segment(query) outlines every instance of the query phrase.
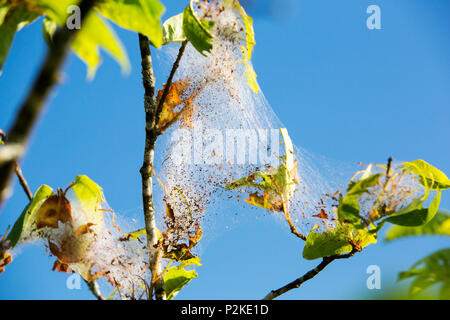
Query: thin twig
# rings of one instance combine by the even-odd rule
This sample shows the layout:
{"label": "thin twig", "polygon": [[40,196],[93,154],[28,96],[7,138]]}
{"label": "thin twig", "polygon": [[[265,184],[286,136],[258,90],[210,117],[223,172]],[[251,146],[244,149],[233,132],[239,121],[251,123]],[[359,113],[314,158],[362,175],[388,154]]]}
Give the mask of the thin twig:
{"label": "thin twig", "polygon": [[[0,207],[9,193],[9,184],[16,167],[16,163],[23,154],[30,137],[31,132],[43,110],[45,102],[51,90],[58,81],[58,71],[62,65],[69,50],[72,41],[78,30],[70,30],[64,27],[57,31],[54,37],[54,41],[51,46],[31,89],[16,115],[15,119],[8,133],[9,142],[6,143],[5,148],[9,146],[16,146],[20,147],[21,152],[11,159],[7,159],[0,162]],[[97,1],[95,0],[82,0],[79,5],[80,9],[82,23]]]}
{"label": "thin twig", "polygon": [[26,180],[23,175],[22,171],[18,163],[16,161],[15,166],[15,172],[24,191],[30,201],[32,200],[33,196],[33,195],[30,189]]}
{"label": "thin twig", "polygon": [[289,213],[285,214],[285,218],[288,223],[289,226],[292,233],[304,241],[306,241],[307,237],[299,232],[292,221],[290,217]]}
{"label": "thin twig", "polygon": [[276,290],[272,291],[263,298],[263,300],[272,300],[289,291],[293,289],[299,288],[302,284],[309,280],[313,278],[329,265],[329,264],[335,260],[342,259],[346,259],[352,257],[358,250],[353,247],[352,251],[346,254],[332,256],[323,258],[321,263],[313,269],[309,271],[299,278]]}
{"label": "thin twig", "polygon": [[392,164],[393,158],[391,157],[389,157],[387,165],[386,174],[386,179],[385,184],[387,184],[389,182],[391,171]]}
{"label": "thin twig", "polygon": [[[30,201],[32,200],[33,195],[30,189],[26,180],[23,175],[22,171],[17,161],[15,163],[15,172],[24,191]],[[4,131],[0,129],[0,137],[3,143],[5,143],[7,140],[7,136],[5,132]]]}
{"label": "thin twig", "polygon": [[86,283],[89,289],[95,297],[99,300],[105,300],[105,299],[101,293],[100,290],[98,283],[95,281],[90,281],[90,282],[85,280]]}

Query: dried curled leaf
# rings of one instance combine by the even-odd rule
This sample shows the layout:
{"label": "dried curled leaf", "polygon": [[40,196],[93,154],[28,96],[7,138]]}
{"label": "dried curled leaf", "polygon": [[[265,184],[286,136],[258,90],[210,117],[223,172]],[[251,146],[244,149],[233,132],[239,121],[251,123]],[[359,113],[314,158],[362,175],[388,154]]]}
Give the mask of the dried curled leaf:
{"label": "dried curled leaf", "polygon": [[91,227],[96,224],[90,222],[88,223],[87,223],[78,227],[74,234],[77,238],[78,237],[84,234],[88,233],[92,231],[91,228]]}
{"label": "dried curled leaf", "polygon": [[[184,243],[178,244],[169,249],[169,245],[163,243],[163,249],[164,253],[162,257],[177,261],[183,261],[192,259],[197,257],[190,251],[195,247],[202,237],[203,233],[199,223],[195,223],[195,230],[194,235],[188,237],[188,244]],[[164,235],[166,239],[168,234]]]}
{"label": "dried curled leaf", "polygon": [[[193,128],[192,119],[196,106],[193,105],[193,102],[197,96],[198,91],[194,90],[188,98],[181,98],[186,92],[190,85],[188,79],[183,79],[172,83],[169,88],[168,93],[164,101],[159,121],[157,127],[160,131],[162,133],[170,127],[175,121],[180,120],[182,121],[181,127]],[[160,103],[166,85],[164,84],[162,90],[158,90],[157,103]]]}
{"label": "dried curled leaf", "polygon": [[270,168],[264,172],[255,172],[245,177],[228,184],[227,189],[231,190],[246,187],[255,188],[259,190],[249,194],[249,198],[244,200],[248,203],[267,209],[286,213],[285,204],[294,194],[296,189],[296,185],[300,183],[298,175],[297,162],[294,158],[293,145],[286,129],[280,129],[284,141],[285,149],[285,156],[280,158],[282,164],[276,168]]}
{"label": "dried curled leaf", "polygon": [[282,201],[278,198],[272,195],[267,192],[264,192],[263,196],[257,193],[250,193],[248,199],[244,199],[244,201],[250,204],[270,210],[281,212],[283,212],[283,206]]}
{"label": "dried curled leaf", "polygon": [[175,221],[175,217],[173,208],[171,206],[167,201],[166,204],[166,213],[167,217],[173,221]]}
{"label": "dried curled leaf", "polygon": [[73,221],[71,211],[71,207],[70,203],[67,199],[64,192],[60,189],[58,189],[58,194],[50,196],[41,206],[36,214],[36,228],[39,229],[46,227],[54,228],[58,228],[58,222],[65,223],[72,223]]}
{"label": "dried curled leaf", "polygon": [[10,264],[12,261],[12,256],[8,253],[4,252],[0,252],[0,274],[2,274],[4,272],[6,265]]}

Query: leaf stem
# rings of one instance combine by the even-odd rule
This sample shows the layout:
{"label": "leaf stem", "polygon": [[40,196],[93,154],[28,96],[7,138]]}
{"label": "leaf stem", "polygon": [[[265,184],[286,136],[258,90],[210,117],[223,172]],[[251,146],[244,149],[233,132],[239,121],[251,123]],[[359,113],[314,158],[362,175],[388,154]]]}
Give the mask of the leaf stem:
{"label": "leaf stem", "polygon": [[99,300],[105,300],[105,299],[101,293],[98,283],[94,280],[95,281],[90,281],[90,282],[85,280],[86,283],[89,289],[95,297]]}

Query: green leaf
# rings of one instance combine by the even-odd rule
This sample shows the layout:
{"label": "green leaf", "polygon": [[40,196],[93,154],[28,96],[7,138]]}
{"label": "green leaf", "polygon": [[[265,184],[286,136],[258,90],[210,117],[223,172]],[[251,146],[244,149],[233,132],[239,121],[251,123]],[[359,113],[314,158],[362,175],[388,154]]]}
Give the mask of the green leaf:
{"label": "green leaf", "polygon": [[186,37],[191,43],[197,51],[203,55],[205,51],[209,53],[212,49],[212,41],[213,37],[205,25],[201,23],[199,19],[196,17],[192,8],[192,1],[191,4],[185,8],[183,15],[183,31]]}
{"label": "green leaf", "polygon": [[355,227],[360,228],[364,227],[359,213],[360,211],[360,206],[358,202],[358,198],[368,191],[368,189],[375,186],[378,182],[381,175],[379,174],[375,174],[365,178],[361,179],[356,182],[351,181],[346,194],[340,201],[338,209],[337,209],[339,221],[353,224]]}
{"label": "green leaf", "polygon": [[14,38],[16,32],[20,30],[25,26],[31,23],[38,18],[40,14],[36,12],[28,10],[26,7],[10,7],[5,5],[1,5],[0,8],[0,75],[2,70],[3,66],[8,54]]}
{"label": "green leaf", "polygon": [[100,13],[117,24],[122,27],[142,34],[148,37],[155,47],[160,47],[163,42],[161,24],[160,19],[165,9],[163,5],[157,0],[109,0],[101,2],[100,3],[97,8]]}
{"label": "green leaf", "polygon": [[91,79],[95,76],[96,71],[101,61],[99,50],[99,46],[107,51],[110,55],[118,61],[121,66],[124,73],[128,73],[130,69],[130,64],[125,50],[123,46],[113,30],[97,13],[91,12],[89,15],[80,31],[75,38],[72,44],[72,48],[79,57],[85,62],[88,67],[88,78]]}
{"label": "green leaf", "polygon": [[[113,30],[105,20],[101,18],[99,14],[95,12],[90,12],[88,17],[85,19],[81,29],[77,34],[72,44],[72,49],[76,54],[88,67],[88,78],[92,80],[101,61],[99,48],[103,49],[115,59],[121,66],[123,72],[128,73],[130,69],[130,64],[125,50],[123,46]],[[39,0],[39,6],[42,8],[43,12],[51,22],[56,23],[61,27],[65,26],[68,15],[67,9],[71,6],[79,3],[74,0]],[[110,0],[104,3],[110,3]]]}
{"label": "green leaf", "polygon": [[443,286],[440,294],[445,296],[448,289],[448,284],[450,281],[450,247],[433,253],[417,262],[407,271],[399,273],[399,280],[411,278],[415,278],[410,287],[410,294],[414,296],[420,293],[427,288],[438,283],[442,283]]}
{"label": "green leaf", "polygon": [[450,181],[446,175],[441,171],[423,160],[414,160],[416,161],[402,163],[403,170],[411,174],[414,174],[418,176],[423,187],[433,190],[444,190],[450,188]]}
{"label": "green leaf", "polygon": [[429,190],[420,198],[415,200],[409,205],[397,211],[392,215],[388,218],[384,220],[393,224],[410,227],[414,227],[423,225],[427,223],[432,220],[438,211],[441,198],[441,192],[439,189],[436,193],[435,197],[428,208],[423,208],[423,204],[427,199],[429,194]]}
{"label": "green leaf", "polygon": [[165,274],[164,277],[164,285],[167,295],[167,299],[170,300],[174,298],[183,287],[187,285],[190,281],[198,276],[195,270],[186,271],[182,266],[171,267]]}
{"label": "green leaf", "polygon": [[162,30],[162,38],[163,36],[162,44],[165,45],[172,42],[182,42],[187,39],[184,33],[183,28],[183,13],[174,16],[168,19],[163,23]]}
{"label": "green leaf", "polygon": [[361,247],[362,248],[372,243],[376,243],[376,235],[372,234],[366,229],[356,229],[347,224],[338,224],[335,228],[329,229],[325,232],[319,233],[315,231],[318,227],[317,224],[310,232],[305,243],[302,257],[308,260],[312,260],[333,255],[347,253],[353,250],[352,243]]}
{"label": "green leaf", "polygon": [[420,276],[417,276],[413,281],[410,286],[409,293],[412,297],[418,294],[429,287],[430,287],[439,282],[435,280],[437,279]]}
{"label": "green leaf", "polygon": [[439,299],[444,300],[450,300],[450,279],[446,280],[448,281],[445,281],[441,288],[441,290],[440,294]]}
{"label": "green leaf", "polygon": [[255,172],[246,177],[236,180],[226,185],[227,189],[231,190],[244,187],[251,187],[256,188],[271,194],[274,196],[282,196],[285,200],[289,200],[292,196],[294,194],[298,178],[297,173],[297,163],[294,156],[293,145],[288,133],[287,129],[281,127],[280,131],[284,141],[285,151],[285,156],[281,157],[282,163],[278,168],[271,168],[265,172]]}
{"label": "green leaf", "polygon": [[417,236],[426,235],[443,235],[450,236],[450,215],[443,212],[438,212],[430,222],[421,226],[415,227],[407,227],[396,225],[391,227],[388,231],[385,236],[385,241],[390,241],[405,237]]}
{"label": "green leaf", "polygon": [[327,232],[320,233],[314,232],[318,228],[317,224],[311,231],[308,236],[303,250],[303,258],[308,260],[312,260],[323,257],[350,252],[353,249],[346,234],[348,230],[344,226],[340,225],[337,228],[328,230]]}
{"label": "green leaf", "polygon": [[50,187],[46,185],[42,185],[36,192],[30,202],[23,211],[15,223],[7,238],[10,241],[11,247],[14,247],[20,240],[23,234],[29,231],[34,220],[35,215],[41,205],[46,199],[52,195],[53,191]]}

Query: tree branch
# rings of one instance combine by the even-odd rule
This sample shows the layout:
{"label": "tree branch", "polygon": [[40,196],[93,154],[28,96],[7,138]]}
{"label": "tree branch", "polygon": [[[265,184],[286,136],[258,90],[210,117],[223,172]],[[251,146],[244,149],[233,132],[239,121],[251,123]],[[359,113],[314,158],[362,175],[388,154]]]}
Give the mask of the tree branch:
{"label": "tree branch", "polygon": [[293,289],[299,288],[303,283],[313,278],[329,265],[329,264],[335,260],[342,259],[346,259],[352,257],[358,250],[353,247],[352,251],[346,254],[330,256],[331,257],[324,257],[321,263],[313,269],[309,271],[299,278],[276,290],[272,291],[263,298],[263,300],[272,300],[289,291]]}
{"label": "tree branch", "polygon": [[[9,184],[16,167],[16,163],[23,154],[31,133],[39,117],[43,110],[44,104],[51,90],[58,80],[58,70],[61,67],[68,52],[72,41],[78,30],[69,30],[65,26],[56,32],[53,43],[50,48],[32,87],[17,114],[12,126],[8,132],[8,138],[9,140],[3,149],[13,146],[20,150],[10,159],[4,159],[0,160],[0,207],[9,193]],[[81,24],[96,2],[96,0],[82,0],[79,5],[81,14]]]}
{"label": "tree branch", "polygon": [[[139,42],[141,55],[142,77],[144,90],[145,128],[145,145],[143,165],[140,170],[142,181],[142,190],[143,206],[147,236],[147,245],[149,249],[149,255],[150,269],[152,273],[157,275],[161,273],[161,266],[158,260],[159,249],[155,248],[157,245],[157,231],[155,219],[155,210],[153,200],[153,194],[152,185],[153,181],[152,177],[156,140],[161,133],[157,128],[163,106],[169,92],[170,87],[179,64],[186,47],[187,41],[182,42],[180,49],[169,76],[161,98],[158,102],[155,99],[155,78],[150,49],[150,40],[145,36],[139,33]],[[156,299],[165,299],[164,284],[162,278],[156,280],[152,287],[154,286]]]}
{"label": "tree branch", "polygon": [[[149,252],[149,259],[150,269],[152,273],[159,273],[161,268],[157,263],[158,251],[155,247],[157,244],[157,231],[155,219],[155,211],[153,201],[153,194],[152,185],[153,181],[152,176],[154,157],[154,153],[157,136],[155,121],[156,104],[155,97],[155,78],[152,63],[149,40],[146,36],[139,34],[139,40],[141,56],[142,76],[144,91],[145,125],[145,146],[143,164],[140,170],[142,181],[142,191],[143,207],[147,238],[147,245]],[[155,297],[158,299],[164,299],[165,297],[163,282],[161,279],[155,282]]]}

